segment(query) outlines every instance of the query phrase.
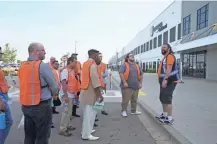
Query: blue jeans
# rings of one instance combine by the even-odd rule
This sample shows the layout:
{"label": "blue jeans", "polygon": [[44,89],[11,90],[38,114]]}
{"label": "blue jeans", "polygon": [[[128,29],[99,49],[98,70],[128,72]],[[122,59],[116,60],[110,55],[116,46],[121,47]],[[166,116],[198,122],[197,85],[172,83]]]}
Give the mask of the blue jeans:
{"label": "blue jeans", "polygon": [[0,131],[0,144],[4,144],[5,141],[9,133],[11,127],[13,123],[13,119],[12,118],[10,109],[8,104],[6,100],[3,99],[4,104],[6,105],[5,109],[4,113],[5,111],[6,121],[6,128],[2,131]]}

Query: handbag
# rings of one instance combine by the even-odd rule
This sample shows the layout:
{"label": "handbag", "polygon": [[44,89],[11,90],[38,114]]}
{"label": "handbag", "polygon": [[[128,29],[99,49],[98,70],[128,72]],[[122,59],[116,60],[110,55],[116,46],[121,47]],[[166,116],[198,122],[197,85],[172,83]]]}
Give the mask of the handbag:
{"label": "handbag", "polygon": [[104,101],[100,102],[97,100],[93,106],[93,109],[98,110],[103,110],[104,108]]}
{"label": "handbag", "polygon": [[53,100],[54,107],[55,106],[60,106],[61,105],[61,101],[60,100],[58,96],[56,100]]}

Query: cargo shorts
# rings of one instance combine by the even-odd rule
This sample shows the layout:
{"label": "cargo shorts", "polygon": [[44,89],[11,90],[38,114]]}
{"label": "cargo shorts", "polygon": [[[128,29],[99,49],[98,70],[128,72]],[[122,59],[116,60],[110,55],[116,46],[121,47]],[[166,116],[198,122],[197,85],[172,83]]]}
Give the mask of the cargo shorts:
{"label": "cargo shorts", "polygon": [[176,85],[176,83],[173,83],[169,84],[166,88],[162,88],[162,86],[160,83],[160,102],[163,104],[172,104],[173,93],[175,89]]}

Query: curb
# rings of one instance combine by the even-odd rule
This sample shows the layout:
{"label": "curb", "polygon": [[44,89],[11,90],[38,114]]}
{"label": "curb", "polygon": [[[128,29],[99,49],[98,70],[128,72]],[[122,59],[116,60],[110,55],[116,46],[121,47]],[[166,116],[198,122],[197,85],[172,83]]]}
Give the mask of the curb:
{"label": "curb", "polygon": [[153,119],[153,121],[155,121],[157,125],[158,125],[164,129],[166,133],[167,132],[170,136],[170,140],[175,141],[176,141],[177,144],[193,144],[179,132],[174,128],[172,126],[164,125],[163,125],[160,123],[158,121],[155,117],[157,115],[156,112],[155,112],[148,106],[143,102],[138,100],[138,104],[141,109]]}

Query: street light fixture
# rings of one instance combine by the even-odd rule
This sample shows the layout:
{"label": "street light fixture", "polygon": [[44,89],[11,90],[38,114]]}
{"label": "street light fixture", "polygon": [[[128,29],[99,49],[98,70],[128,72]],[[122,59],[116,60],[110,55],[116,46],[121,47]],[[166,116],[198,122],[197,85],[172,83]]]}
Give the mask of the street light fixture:
{"label": "street light fixture", "polygon": [[77,41],[75,41],[75,53],[77,52],[76,49],[77,51],[76,47]]}

